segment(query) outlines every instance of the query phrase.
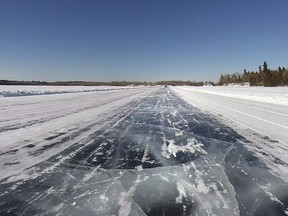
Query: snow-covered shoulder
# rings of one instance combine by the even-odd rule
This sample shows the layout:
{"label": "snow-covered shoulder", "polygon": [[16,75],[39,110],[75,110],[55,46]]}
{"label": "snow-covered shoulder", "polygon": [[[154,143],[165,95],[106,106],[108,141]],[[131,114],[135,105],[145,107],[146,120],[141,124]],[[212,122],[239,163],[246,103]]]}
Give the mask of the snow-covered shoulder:
{"label": "snow-covered shoulder", "polygon": [[136,88],[138,87],[130,86],[40,86],[18,85],[0,85],[0,97],[11,97],[20,96],[41,95],[57,94],[68,93],[85,92],[100,91],[116,90]]}
{"label": "snow-covered shoulder", "polygon": [[212,94],[224,96],[249,100],[262,102],[275,104],[284,105],[288,106],[288,87],[260,87],[238,86],[214,86],[194,87],[187,86],[183,87],[176,87],[179,89],[183,89],[187,90],[200,92]]}

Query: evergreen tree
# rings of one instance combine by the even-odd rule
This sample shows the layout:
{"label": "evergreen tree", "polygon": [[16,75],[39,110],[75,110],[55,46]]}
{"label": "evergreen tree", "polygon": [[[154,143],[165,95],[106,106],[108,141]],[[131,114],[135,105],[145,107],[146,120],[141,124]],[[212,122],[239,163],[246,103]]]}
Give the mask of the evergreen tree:
{"label": "evergreen tree", "polygon": [[280,71],[281,73],[282,69],[279,65],[278,70],[279,73]]}
{"label": "evergreen tree", "polygon": [[268,70],[268,66],[266,62],[267,61],[264,61],[263,66],[263,72],[267,71]]}
{"label": "evergreen tree", "polygon": [[221,75],[219,83],[219,85],[226,85],[230,83],[238,83],[249,82],[251,86],[281,86],[288,85],[288,70],[284,67],[280,67],[279,65],[278,69],[273,70],[268,68],[267,62],[265,61],[264,60],[263,66],[259,66],[259,71],[257,72],[250,72],[245,69],[244,70],[242,74],[236,73]]}

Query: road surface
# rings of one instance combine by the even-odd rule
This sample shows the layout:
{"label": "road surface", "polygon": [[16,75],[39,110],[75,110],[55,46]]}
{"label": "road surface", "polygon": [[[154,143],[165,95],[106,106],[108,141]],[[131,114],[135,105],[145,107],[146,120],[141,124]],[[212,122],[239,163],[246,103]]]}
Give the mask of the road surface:
{"label": "road surface", "polygon": [[[204,113],[189,104],[168,88],[146,88],[148,89],[128,90],[120,92],[103,93],[103,98],[99,97],[99,93],[87,93],[64,96],[56,102],[46,101],[27,103],[23,100],[24,116],[17,116],[19,104],[14,106],[15,118],[1,128],[7,143],[2,145],[8,149],[2,152],[1,160],[12,158],[16,162],[3,164],[8,174],[1,172],[6,177],[1,179],[0,190],[0,215],[54,215],[58,213],[65,215],[207,215],[287,215],[288,197],[288,185],[283,179],[272,174],[264,162],[260,160],[254,152],[245,147],[253,144],[234,130],[210,115]],[[23,143],[15,144],[19,137],[14,139],[10,134],[19,130],[25,132],[35,129],[41,126],[41,131],[36,133],[31,139]],[[51,135],[65,126],[66,129],[61,133]],[[26,123],[34,116],[35,123]],[[23,161],[19,156],[24,156],[28,162]],[[26,169],[16,171],[18,166]],[[99,110],[102,105],[105,106],[101,112]],[[53,142],[45,145],[41,142]],[[74,99],[79,96],[79,103]],[[54,107],[58,102],[60,107]],[[47,127],[47,133],[43,131]]]}

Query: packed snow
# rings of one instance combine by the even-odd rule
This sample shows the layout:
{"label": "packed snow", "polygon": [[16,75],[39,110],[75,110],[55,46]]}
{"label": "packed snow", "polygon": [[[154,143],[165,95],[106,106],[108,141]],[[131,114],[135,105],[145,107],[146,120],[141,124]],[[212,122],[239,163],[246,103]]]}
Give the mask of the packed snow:
{"label": "packed snow", "polygon": [[[104,125],[109,123],[108,118],[118,113],[123,111],[124,107],[133,101],[142,99],[158,88],[142,88],[134,88],[116,91],[83,92],[71,94],[38,95],[26,97],[4,97],[0,98],[0,164],[1,174],[0,179],[4,178],[42,161],[50,157],[63,150],[72,144],[80,141],[84,138],[88,138],[92,131],[95,131]],[[79,128],[86,129],[81,133],[79,133]],[[17,166],[6,166],[9,164],[17,164]],[[39,153],[45,150],[45,155]],[[80,89],[75,86],[75,91]]]}
{"label": "packed snow", "polygon": [[183,89],[190,90],[194,92],[199,92],[228,97],[249,100],[256,102],[256,101],[261,102],[269,103],[288,106],[288,87],[256,87],[242,86],[236,85],[234,86],[215,86],[193,87],[179,87],[179,89]]}
{"label": "packed snow", "polygon": [[135,88],[136,87],[130,86],[40,86],[34,85],[36,86],[18,85],[0,85],[0,97],[9,97],[22,96],[39,95],[60,94],[66,93],[87,92],[100,91],[119,90]]}

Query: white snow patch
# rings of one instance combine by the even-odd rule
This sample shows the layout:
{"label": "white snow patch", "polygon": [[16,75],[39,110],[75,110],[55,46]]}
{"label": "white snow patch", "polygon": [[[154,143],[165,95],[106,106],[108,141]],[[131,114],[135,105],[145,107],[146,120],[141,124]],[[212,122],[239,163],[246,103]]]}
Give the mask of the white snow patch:
{"label": "white snow patch", "polygon": [[89,180],[94,176],[97,174],[97,170],[99,169],[101,165],[99,165],[94,169],[92,170],[94,171],[85,174],[85,175],[82,180],[84,181],[82,182],[87,182]]}
{"label": "white snow patch", "polygon": [[141,161],[142,161],[143,164],[148,158],[147,157],[149,152],[149,148],[148,143],[146,147],[147,148],[145,148],[143,156]]}
{"label": "white snow patch", "polygon": [[143,181],[147,180],[150,177],[148,176],[144,176],[141,180],[141,176],[139,174],[136,179],[133,186],[131,186],[127,192],[122,192],[120,196],[119,202],[117,203],[121,206],[120,207],[118,214],[120,216],[127,216],[129,215],[131,210],[131,206],[133,201],[131,197],[132,197],[135,191],[138,184]]}
{"label": "white snow patch", "polygon": [[275,196],[269,191],[268,187],[258,184],[257,184],[263,191],[264,189],[264,192],[270,197],[270,201],[271,200],[278,203],[284,207],[285,205]]}
{"label": "white snow patch", "polygon": [[136,165],[136,169],[139,171],[142,171],[143,170],[143,166],[142,165],[138,165],[137,167]]}
{"label": "white snow patch", "polygon": [[201,148],[203,145],[202,143],[198,142],[195,138],[189,139],[187,140],[187,144],[185,145],[175,145],[175,140],[173,139],[169,140],[164,137],[163,142],[163,144],[161,148],[162,150],[161,152],[162,156],[167,157],[165,158],[170,158],[170,157],[172,154],[174,158],[178,152],[189,152],[193,153],[197,151],[202,153],[207,154],[207,152]]}
{"label": "white snow patch", "polygon": [[185,189],[182,184],[181,185],[178,181],[177,183],[177,189],[179,193],[179,195],[180,196],[176,197],[176,203],[180,203],[181,205],[183,197],[187,197]]}
{"label": "white snow patch", "polygon": [[119,216],[128,216],[131,210],[132,201],[131,203],[130,198],[131,197],[128,197],[126,193],[121,193],[121,197],[119,201],[119,204],[121,207],[119,211]]}

